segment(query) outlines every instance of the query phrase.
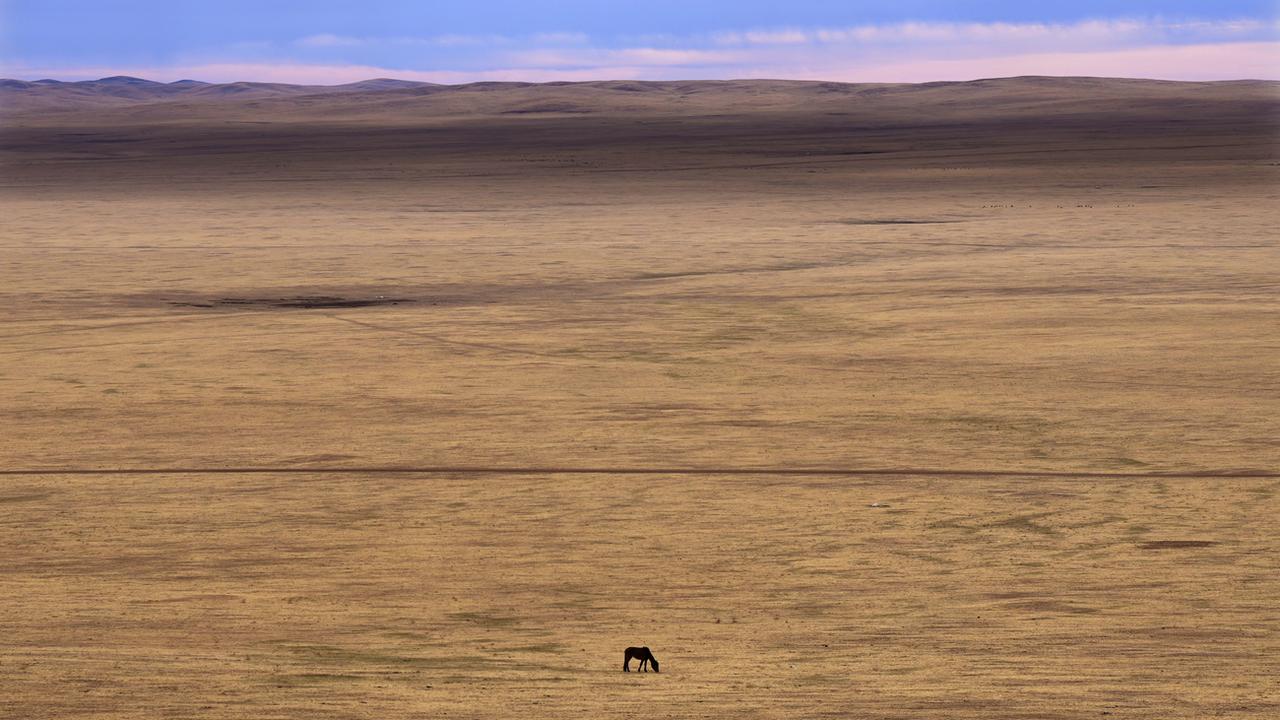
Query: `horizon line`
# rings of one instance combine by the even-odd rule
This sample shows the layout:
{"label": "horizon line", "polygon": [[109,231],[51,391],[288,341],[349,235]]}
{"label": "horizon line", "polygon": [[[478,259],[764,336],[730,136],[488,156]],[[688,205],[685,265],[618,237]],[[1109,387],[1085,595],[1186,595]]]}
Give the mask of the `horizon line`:
{"label": "horizon line", "polygon": [[303,87],[334,88],[373,82],[397,82],[421,86],[458,87],[473,85],[578,85],[596,83],[622,83],[655,84],[707,82],[751,82],[818,83],[846,85],[905,85],[958,84],[1005,80],[1034,79],[1067,80],[1104,80],[1189,84],[1214,84],[1248,82],[1280,83],[1280,79],[1245,77],[1202,80],[1173,79],[1140,76],[1102,75],[1058,75],[1032,73],[1019,75],[981,76],[960,80],[863,81],[816,78],[752,77],[697,78],[641,79],[620,77],[579,80],[477,80],[453,83],[444,83],[390,76],[374,76],[346,82],[326,84],[245,79],[222,81],[212,81],[187,78],[171,81],[163,81],[135,75],[119,74],[86,79],[68,80],[45,76],[32,79],[10,76],[0,77],[0,82],[20,82],[30,84],[64,84],[97,83],[115,80],[139,81],[159,85],[174,85],[196,83],[204,85],[222,85],[251,84]]}
{"label": "horizon line", "polygon": [[699,467],[695,466],[585,466],[385,465],[363,466],[248,466],[95,467],[15,468],[0,469],[0,477],[51,475],[55,476],[225,474],[261,475],[278,474],[473,475],[658,475],[797,476],[864,477],[1021,477],[1095,479],[1274,479],[1280,477],[1280,471],[1265,469],[1221,469],[1132,472],[1116,471],[1022,470],[1016,469],[878,467],[762,466]]}

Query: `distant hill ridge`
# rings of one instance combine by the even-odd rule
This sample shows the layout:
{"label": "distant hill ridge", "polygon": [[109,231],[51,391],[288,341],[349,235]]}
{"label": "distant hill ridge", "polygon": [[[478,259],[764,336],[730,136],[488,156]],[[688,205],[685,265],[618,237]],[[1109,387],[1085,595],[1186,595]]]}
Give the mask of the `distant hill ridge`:
{"label": "distant hill ridge", "polygon": [[179,92],[199,88],[249,87],[263,89],[271,89],[282,92],[299,91],[335,91],[399,89],[434,85],[430,83],[384,78],[379,78],[338,85],[311,85],[242,81],[226,83],[215,83],[186,79],[166,83],[137,77],[120,75],[101,78],[96,80],[66,81],[47,79],[28,81],[13,79],[0,79],[0,87],[18,89],[45,88],[58,88],[109,91],[121,88],[131,88],[161,93]]}
{"label": "distant hill ridge", "polygon": [[1065,108],[1082,101],[1207,101],[1218,98],[1268,102],[1280,97],[1278,82],[1253,80],[1194,82],[1110,78],[1034,76],[922,83],[858,83],[765,79],[684,81],[482,82],[452,85],[382,78],[331,86],[242,81],[218,84],[189,79],[165,83],[131,76],[114,76],[93,80],[77,81],[0,79],[0,115],[65,113],[82,110],[129,111],[132,117],[160,119],[208,114],[212,117],[275,113],[293,117],[354,117],[401,111],[434,115],[499,114],[525,115],[612,112],[688,112],[695,113],[818,110],[835,112],[849,107],[851,102],[919,106],[992,104],[1010,111],[1059,104]]}

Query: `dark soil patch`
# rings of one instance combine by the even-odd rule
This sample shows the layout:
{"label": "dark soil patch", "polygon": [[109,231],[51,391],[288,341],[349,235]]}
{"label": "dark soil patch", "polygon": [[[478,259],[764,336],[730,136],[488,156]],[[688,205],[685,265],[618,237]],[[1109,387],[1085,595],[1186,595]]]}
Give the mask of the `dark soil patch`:
{"label": "dark soil patch", "polygon": [[592,110],[568,103],[548,102],[504,111],[500,114],[507,115],[514,115],[548,113],[589,114]]}
{"label": "dark soil patch", "polygon": [[838,224],[853,225],[913,225],[936,224],[950,224],[964,222],[963,220],[931,219],[844,219],[831,221]]}
{"label": "dark soil patch", "polygon": [[1199,548],[1212,546],[1218,543],[1215,541],[1199,540],[1168,540],[1164,541],[1152,541],[1140,543],[1139,548],[1147,550],[1181,549],[1190,548]]}
{"label": "dark soil patch", "polygon": [[253,298],[225,297],[207,302],[170,302],[172,306],[183,307],[210,308],[229,307],[311,309],[326,309],[357,308],[400,304],[412,302],[408,299],[383,296],[370,297],[348,297],[321,295],[277,298]]}
{"label": "dark soil patch", "polygon": [[328,296],[309,296],[280,300],[273,303],[276,307],[305,308],[340,308],[363,307],[386,305],[394,305],[409,301],[403,299],[391,298],[347,298]]}
{"label": "dark soil patch", "polygon": [[1011,607],[1027,611],[1074,614],[1094,614],[1100,611],[1096,608],[1055,600],[1035,600],[1011,604]]}
{"label": "dark soil patch", "polygon": [[45,500],[52,496],[52,492],[38,492],[34,493],[18,494],[6,496],[0,496],[0,504],[12,503],[31,502]]}

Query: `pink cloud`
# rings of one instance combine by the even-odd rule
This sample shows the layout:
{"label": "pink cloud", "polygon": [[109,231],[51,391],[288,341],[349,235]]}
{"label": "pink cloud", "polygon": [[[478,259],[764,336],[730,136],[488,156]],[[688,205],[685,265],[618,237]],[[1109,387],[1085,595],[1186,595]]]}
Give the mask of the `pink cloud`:
{"label": "pink cloud", "polygon": [[595,67],[610,67],[618,65],[635,65],[643,67],[660,67],[681,66],[686,67],[723,65],[733,62],[748,59],[749,55],[739,52],[700,49],[635,47],[616,49],[601,49],[597,48],[532,50],[512,53],[505,58],[508,65],[539,72],[556,69],[572,69]]}
{"label": "pink cloud", "polygon": [[936,80],[962,80],[1023,75],[1092,76],[1181,80],[1280,79],[1280,42],[1259,42],[1149,47],[1091,52],[1032,53],[984,58],[938,59],[898,62],[885,62],[824,69],[823,78],[858,82],[920,82]]}
{"label": "pink cloud", "polygon": [[1172,33],[1197,32],[1206,41],[1278,30],[1277,23],[1257,20],[1187,21],[1179,22],[1130,19],[1101,19],[1062,24],[993,22],[985,23],[911,22],[889,24],[766,31],[735,31],[715,34],[711,39],[718,45],[760,45],[902,43],[906,42],[954,44],[1000,42],[1050,41],[1063,45],[1090,42],[1132,43],[1143,38],[1152,44]]}
{"label": "pink cloud", "polygon": [[623,65],[599,65],[583,68],[546,69],[532,68],[502,68],[478,71],[418,71],[363,65],[343,65],[268,63],[210,63],[174,66],[108,66],[48,69],[44,68],[0,68],[0,76],[31,78],[55,77],[66,80],[85,80],[117,75],[127,75],[165,82],[188,79],[222,83],[243,81],[313,85],[335,85],[383,77],[444,84],[458,84],[483,81],[547,82],[610,79],[640,79],[650,72],[652,68]]}

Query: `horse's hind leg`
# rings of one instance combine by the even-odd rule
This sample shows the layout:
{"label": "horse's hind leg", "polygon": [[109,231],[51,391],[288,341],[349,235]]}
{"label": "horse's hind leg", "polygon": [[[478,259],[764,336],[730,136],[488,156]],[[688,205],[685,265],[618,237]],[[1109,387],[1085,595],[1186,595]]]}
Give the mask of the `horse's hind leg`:
{"label": "horse's hind leg", "polygon": [[629,664],[631,657],[627,654],[624,658],[624,664],[623,668],[624,672],[629,672]]}

